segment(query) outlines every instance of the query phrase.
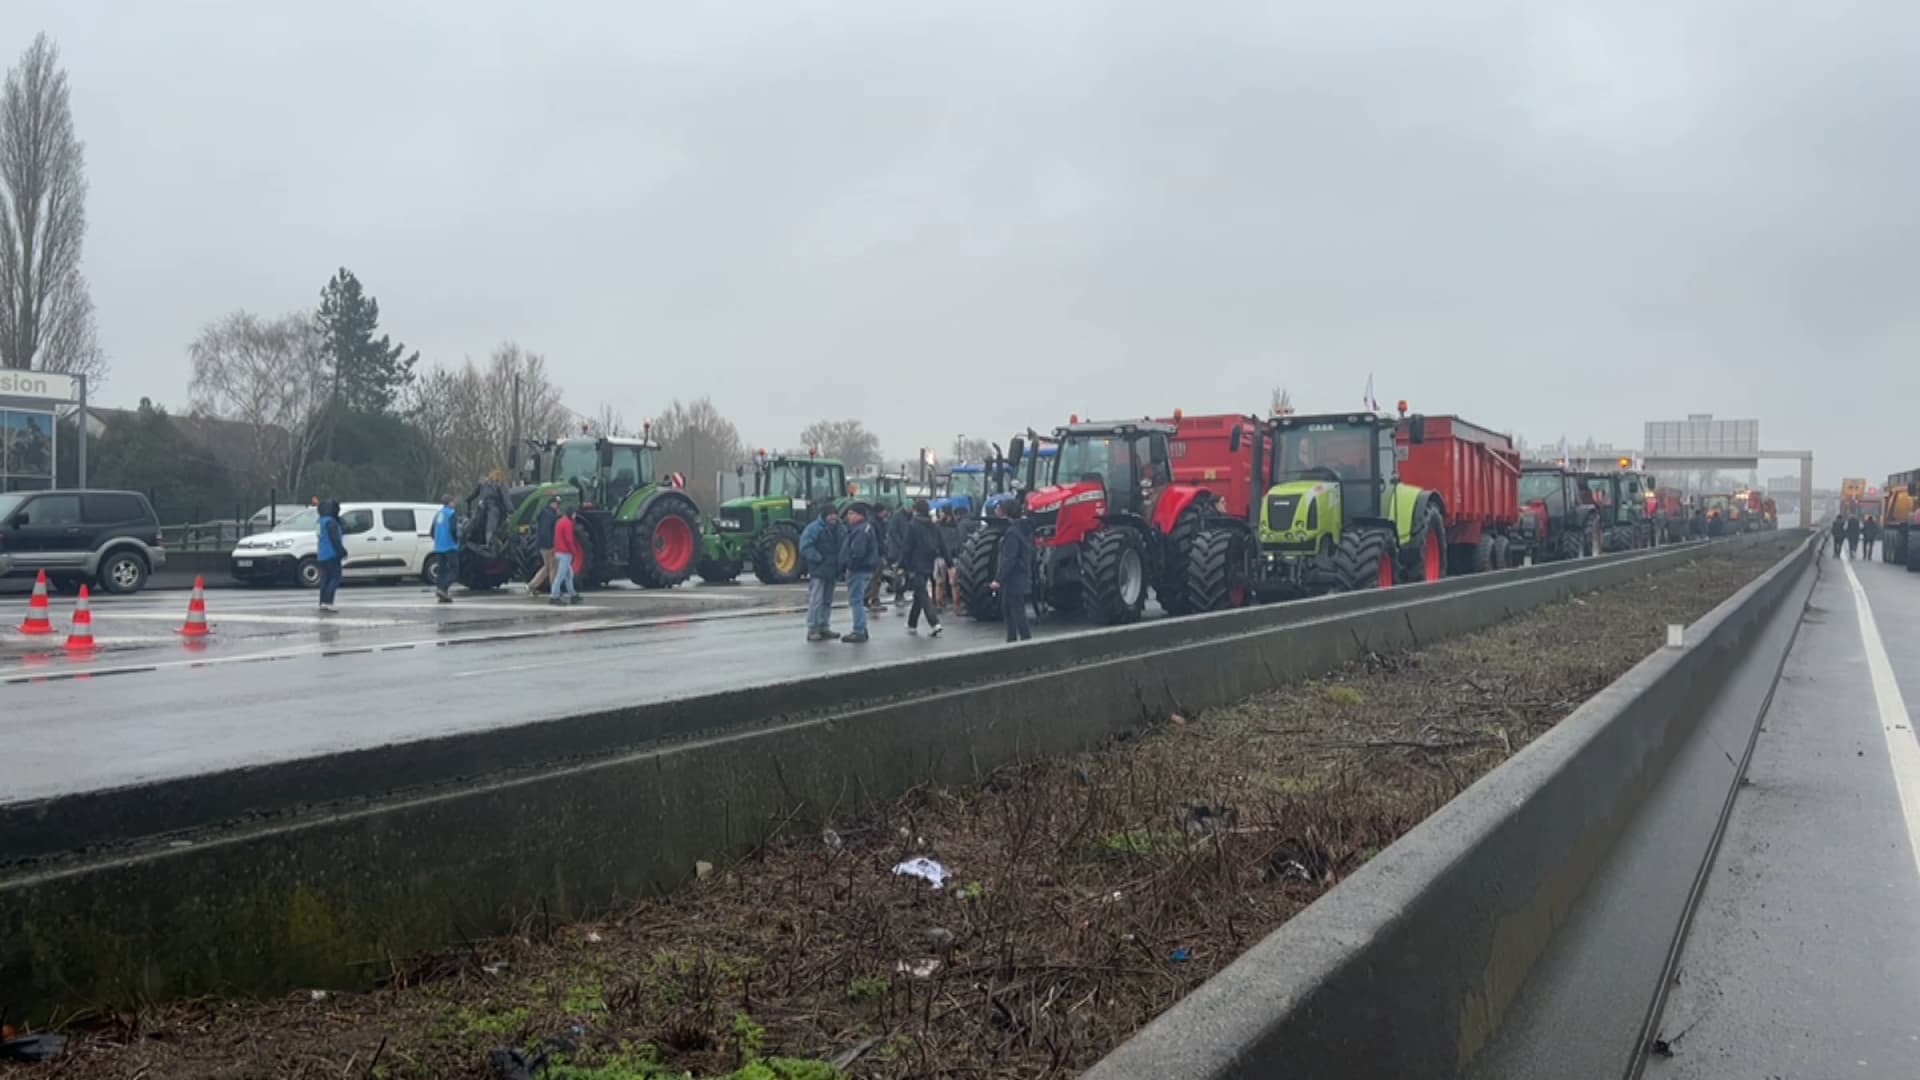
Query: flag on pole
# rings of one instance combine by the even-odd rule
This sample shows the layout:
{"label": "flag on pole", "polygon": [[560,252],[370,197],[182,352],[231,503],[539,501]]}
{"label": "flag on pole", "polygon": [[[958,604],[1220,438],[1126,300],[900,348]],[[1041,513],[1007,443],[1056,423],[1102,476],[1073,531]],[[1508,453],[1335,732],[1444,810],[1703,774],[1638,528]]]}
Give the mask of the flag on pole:
{"label": "flag on pole", "polygon": [[1373,375],[1369,373],[1363,399],[1363,405],[1368,411],[1379,412],[1379,406],[1375,396]]}

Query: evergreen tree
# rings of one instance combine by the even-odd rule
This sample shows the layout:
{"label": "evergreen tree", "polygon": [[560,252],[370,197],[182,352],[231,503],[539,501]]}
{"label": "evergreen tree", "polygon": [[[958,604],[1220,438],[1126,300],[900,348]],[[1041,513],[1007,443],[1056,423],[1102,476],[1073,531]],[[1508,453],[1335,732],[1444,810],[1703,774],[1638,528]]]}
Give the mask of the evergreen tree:
{"label": "evergreen tree", "polygon": [[399,395],[412,381],[419,352],[407,353],[404,344],[393,344],[388,335],[377,336],[380,309],[377,300],[366,294],[356,276],[343,267],[325,287],[316,318],[324,338],[334,409],[365,413],[388,413]]}

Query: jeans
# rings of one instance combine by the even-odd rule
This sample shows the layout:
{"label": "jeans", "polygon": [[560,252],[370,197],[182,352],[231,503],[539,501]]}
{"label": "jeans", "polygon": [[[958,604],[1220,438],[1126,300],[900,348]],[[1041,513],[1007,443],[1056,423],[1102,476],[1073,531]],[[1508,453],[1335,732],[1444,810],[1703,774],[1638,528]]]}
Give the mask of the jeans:
{"label": "jeans", "polygon": [[578,596],[574,586],[573,563],[572,553],[557,553],[555,561],[555,569],[549,597],[557,601],[564,592],[570,596]]}
{"label": "jeans", "polygon": [[[865,635],[867,631],[867,610],[865,604],[857,601],[850,604],[853,635]],[[867,585],[871,577],[871,571],[864,572],[850,572],[848,580],[848,594],[850,598],[863,597]]]}
{"label": "jeans", "polygon": [[320,591],[319,604],[331,607],[342,578],[342,559],[329,559],[318,562],[320,570]]}
{"label": "jeans", "polygon": [[814,575],[809,577],[808,590],[807,628],[809,632],[823,632],[829,630],[835,583],[831,575]]}
{"label": "jeans", "polygon": [[435,584],[439,592],[447,594],[458,576],[458,552],[454,551],[438,552],[439,558]]}
{"label": "jeans", "polygon": [[1030,593],[1010,593],[1002,591],[1002,603],[1007,642],[1026,641],[1031,639],[1031,630],[1029,620]]}

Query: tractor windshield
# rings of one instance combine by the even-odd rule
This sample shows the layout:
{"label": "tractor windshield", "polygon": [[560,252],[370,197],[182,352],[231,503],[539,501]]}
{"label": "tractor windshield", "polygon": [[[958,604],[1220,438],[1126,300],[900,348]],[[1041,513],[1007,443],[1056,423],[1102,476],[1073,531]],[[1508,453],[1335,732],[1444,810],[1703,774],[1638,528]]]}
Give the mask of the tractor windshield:
{"label": "tractor windshield", "polygon": [[570,440],[561,443],[554,454],[551,481],[563,483],[581,483],[591,486],[596,479],[598,467],[598,448],[592,440]]}
{"label": "tractor windshield", "polygon": [[768,465],[765,495],[769,497],[807,498],[807,469],[804,462],[784,461]]}
{"label": "tractor windshield", "polygon": [[1130,452],[1126,438],[1115,436],[1070,435],[1065,439],[1059,450],[1055,466],[1055,481],[1063,485],[1092,481],[1107,485],[1113,480],[1124,480],[1130,469]]}
{"label": "tractor windshield", "polygon": [[984,471],[955,471],[948,477],[948,495],[955,497],[965,497],[977,500],[983,498],[986,493],[985,475]]}
{"label": "tractor windshield", "polygon": [[1551,517],[1563,517],[1567,510],[1564,485],[1559,474],[1523,474],[1520,480],[1519,495],[1522,504],[1543,503]]}
{"label": "tractor windshield", "polygon": [[1367,481],[1374,476],[1373,452],[1375,428],[1334,424],[1307,423],[1282,429],[1275,446],[1276,480],[1300,479],[1324,470],[1330,471],[1342,482]]}

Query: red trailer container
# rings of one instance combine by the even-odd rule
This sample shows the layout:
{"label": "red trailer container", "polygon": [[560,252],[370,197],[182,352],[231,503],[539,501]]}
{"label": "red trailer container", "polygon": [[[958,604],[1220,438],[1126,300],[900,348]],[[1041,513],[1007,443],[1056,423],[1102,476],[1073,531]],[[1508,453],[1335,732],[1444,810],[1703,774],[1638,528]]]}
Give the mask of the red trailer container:
{"label": "red trailer container", "polygon": [[[1264,429],[1253,416],[1230,414],[1187,416],[1178,413],[1163,421],[1176,427],[1168,445],[1175,485],[1197,485],[1215,496],[1217,513],[1245,520],[1256,500],[1253,492],[1255,439]],[[1233,433],[1236,428],[1241,432],[1236,450]]]}
{"label": "red trailer container", "polygon": [[[1451,573],[1505,567],[1509,538],[1518,521],[1521,459],[1510,438],[1454,416],[1403,417],[1396,430],[1396,448],[1404,456],[1399,470],[1403,481],[1439,494],[1444,511]],[[1410,438],[1414,424],[1424,422],[1424,440],[1417,444]]]}

